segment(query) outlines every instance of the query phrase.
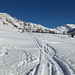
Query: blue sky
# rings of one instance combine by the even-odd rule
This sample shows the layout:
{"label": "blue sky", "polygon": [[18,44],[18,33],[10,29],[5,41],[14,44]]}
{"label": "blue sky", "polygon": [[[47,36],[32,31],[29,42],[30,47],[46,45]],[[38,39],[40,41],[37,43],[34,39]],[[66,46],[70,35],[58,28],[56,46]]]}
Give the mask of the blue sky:
{"label": "blue sky", "polygon": [[61,25],[68,24],[75,24],[75,0],[3,0],[1,1],[0,2],[0,12],[5,13],[7,13],[14,17],[18,18],[18,19],[29,22],[40,24],[46,27],[50,28],[54,28]]}

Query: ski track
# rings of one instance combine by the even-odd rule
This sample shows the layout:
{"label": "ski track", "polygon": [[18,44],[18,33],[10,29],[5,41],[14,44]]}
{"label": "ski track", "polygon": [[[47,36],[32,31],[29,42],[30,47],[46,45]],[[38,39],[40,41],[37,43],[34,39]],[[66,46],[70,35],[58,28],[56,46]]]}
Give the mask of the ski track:
{"label": "ski track", "polygon": [[44,39],[42,41],[39,39],[35,37],[33,38],[36,40],[34,40],[40,51],[39,52],[39,63],[36,67],[34,74],[31,75],[75,75],[75,73],[73,69],[74,68],[69,67],[72,65],[65,63],[67,62],[65,62],[60,58],[58,57],[56,49],[49,44],[51,43],[48,44],[47,40],[46,40],[43,38],[40,39]]}
{"label": "ski track", "polygon": [[[66,60],[59,58],[58,54],[57,56],[57,51],[54,47],[50,45],[50,42],[49,42],[43,38],[40,37],[40,39],[37,37],[32,37],[35,43],[39,49],[39,52],[38,57],[36,57],[30,53],[24,50],[21,51],[21,52],[23,56],[21,61],[16,65],[15,64],[11,66],[8,70],[5,70],[5,74],[8,75],[75,75],[75,71],[71,64]],[[2,54],[0,56],[2,56],[7,52],[7,48],[2,48],[1,52]]]}

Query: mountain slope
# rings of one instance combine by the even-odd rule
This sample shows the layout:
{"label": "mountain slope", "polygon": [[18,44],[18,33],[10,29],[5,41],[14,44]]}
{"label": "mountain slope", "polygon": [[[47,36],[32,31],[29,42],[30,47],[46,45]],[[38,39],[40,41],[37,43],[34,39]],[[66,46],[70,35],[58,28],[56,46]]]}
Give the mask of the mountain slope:
{"label": "mountain slope", "polygon": [[56,28],[55,28],[51,30],[59,34],[67,34],[67,32],[75,28],[75,24],[65,24],[67,25],[60,26]]}
{"label": "mountain slope", "polygon": [[0,13],[0,21],[3,25],[7,25],[11,27],[13,27],[17,29],[17,31],[22,32],[30,32],[43,33],[49,33],[56,34],[54,33],[63,34],[67,34],[67,32],[74,28],[75,28],[75,25],[73,24],[68,24],[61,26],[58,27],[53,29],[49,28],[47,28],[39,24],[32,23],[30,22],[26,22],[19,20],[15,18],[14,18],[8,14],[6,13]]}
{"label": "mountain slope", "polygon": [[[20,25],[15,22],[14,22],[12,24],[10,20],[10,24],[7,20],[6,22],[5,16],[4,18],[2,17],[0,21],[0,75],[75,75],[75,57],[74,59],[75,55],[75,39],[70,37],[66,35],[54,34],[50,34],[34,33],[25,32],[27,33],[21,33],[17,32],[18,28],[14,27],[14,23],[17,25]],[[13,20],[15,19],[10,19],[12,20],[15,21]],[[7,18],[9,19],[8,16]]]}
{"label": "mountain slope", "polygon": [[18,33],[16,30],[16,29],[9,27],[5,25],[0,25],[0,75],[75,75],[75,59],[74,61],[75,53],[75,39],[72,38],[67,36],[67,35],[51,34],[34,33]]}
{"label": "mountain slope", "polygon": [[12,17],[9,15],[5,13],[0,13],[0,22],[4,24],[5,25],[12,25],[10,26],[14,27],[18,29],[18,31],[23,32],[31,32],[44,33],[54,33],[54,32],[50,30],[50,29],[43,26],[42,25],[33,23],[27,22],[22,21]]}

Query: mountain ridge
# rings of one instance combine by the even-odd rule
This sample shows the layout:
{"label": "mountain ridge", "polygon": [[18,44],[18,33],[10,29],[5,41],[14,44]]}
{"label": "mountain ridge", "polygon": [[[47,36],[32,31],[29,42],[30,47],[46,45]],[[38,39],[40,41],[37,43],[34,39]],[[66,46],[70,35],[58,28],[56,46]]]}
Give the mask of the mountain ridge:
{"label": "mountain ridge", "polygon": [[75,24],[65,24],[67,25],[63,25],[53,29],[53,31],[54,31],[59,34],[69,34],[67,32],[75,28]]}
{"label": "mountain ridge", "polygon": [[19,32],[32,32],[45,33],[54,33],[54,32],[50,30],[50,29],[43,26],[42,25],[29,22],[25,22],[12,17],[13,16],[8,15],[10,14],[4,13],[0,13],[0,22],[1,22],[5,25],[12,25],[12,26],[17,28]]}
{"label": "mountain ridge", "polygon": [[75,24],[68,24],[60,26],[59,26],[56,28],[49,28],[42,26],[42,25],[29,22],[26,22],[15,18],[6,13],[0,13],[0,22],[4,25],[11,25],[11,26],[16,28],[19,32],[30,32],[43,33],[48,33],[57,34],[55,33],[60,34],[67,34],[68,31],[74,28],[75,28]]}

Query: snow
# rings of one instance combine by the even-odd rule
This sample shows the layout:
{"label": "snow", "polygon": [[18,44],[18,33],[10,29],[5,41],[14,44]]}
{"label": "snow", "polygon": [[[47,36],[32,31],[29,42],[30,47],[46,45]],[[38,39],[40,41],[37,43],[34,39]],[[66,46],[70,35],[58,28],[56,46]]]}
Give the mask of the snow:
{"label": "snow", "polygon": [[25,22],[17,19],[13,17],[6,13],[0,13],[0,23],[5,24],[3,25],[8,25],[14,28],[14,27],[18,30],[16,31],[23,32],[28,32],[26,31],[31,32],[38,32],[36,31],[41,32],[43,31],[44,32],[49,32],[50,30],[50,29],[43,26],[42,25],[29,22]]}
{"label": "snow", "polygon": [[67,25],[58,26],[57,28],[49,29],[53,31],[54,31],[59,34],[67,34],[68,31],[74,28],[75,28],[75,24],[65,24]]}
{"label": "snow", "polygon": [[[75,75],[75,57],[74,59],[75,55],[75,38],[70,37],[69,35],[53,34],[45,33],[47,34],[43,33],[31,33],[27,32],[21,33],[17,31],[15,27],[11,26],[11,24],[5,25],[3,24],[1,20],[0,21],[0,75]],[[6,15],[5,13],[2,15]],[[32,26],[33,26],[32,22],[31,25]],[[72,24],[71,26],[73,27]],[[39,28],[39,25],[38,26]]]}
{"label": "snow", "polygon": [[[33,33],[33,36],[37,38],[37,42],[40,47],[42,47],[44,48],[42,49],[41,53],[43,53],[43,54],[45,58],[43,59],[48,59],[49,60],[53,63],[52,66],[55,67],[56,67],[57,71],[57,75],[75,75],[75,67],[74,69],[75,65],[74,67],[75,63],[74,57],[75,55],[75,48],[74,43],[75,45],[75,39],[70,37],[67,35],[53,34],[36,34],[34,35]],[[45,43],[47,45],[45,46],[44,43]],[[47,64],[49,62],[50,63],[48,60]],[[44,44],[42,45],[40,44]],[[44,45],[44,46],[44,47],[42,46]],[[46,64],[45,62],[44,64]],[[54,75],[56,75],[55,73]],[[52,56],[49,56],[50,55]],[[67,61],[69,62],[66,62]]]}
{"label": "snow", "polygon": [[75,59],[74,61],[75,53],[75,45],[74,47],[75,42],[75,38],[71,38],[71,37],[67,35],[54,34],[50,34],[34,33],[20,33],[15,30],[16,29],[8,26],[2,25],[0,25],[0,75],[75,75]]}

